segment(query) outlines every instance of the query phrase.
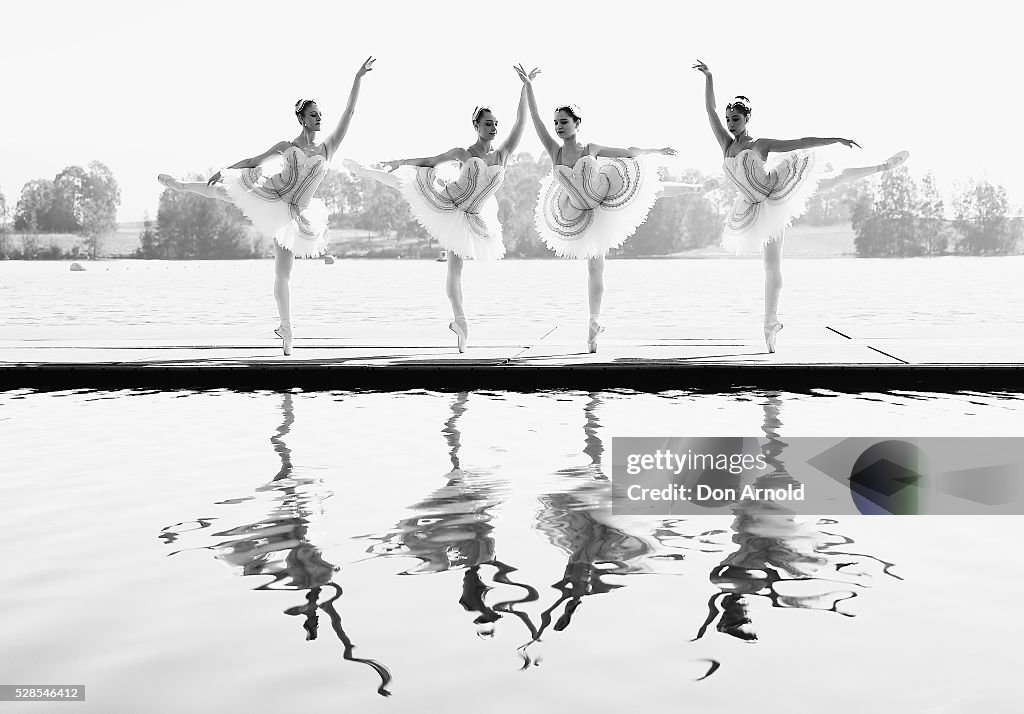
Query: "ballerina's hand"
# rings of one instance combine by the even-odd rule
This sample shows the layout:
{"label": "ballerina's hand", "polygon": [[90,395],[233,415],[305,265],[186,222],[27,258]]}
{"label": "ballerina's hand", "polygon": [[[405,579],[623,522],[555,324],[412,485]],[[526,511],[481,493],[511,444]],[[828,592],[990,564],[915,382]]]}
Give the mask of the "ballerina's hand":
{"label": "ballerina's hand", "polygon": [[208,180],[207,185],[210,186],[222,180],[222,174],[218,171]]}
{"label": "ballerina's hand", "polygon": [[525,67],[521,64],[513,67],[517,73],[525,84],[531,83],[534,78],[541,73],[540,69],[535,67],[530,72],[526,72]]}
{"label": "ballerina's hand", "polygon": [[855,146],[858,148],[862,148],[858,143],[852,140],[847,139],[843,138],[838,138],[838,142],[849,148]]}
{"label": "ballerina's hand", "polygon": [[695,63],[691,68],[696,69],[708,77],[712,76],[710,70],[706,63],[698,59],[696,65]]}
{"label": "ballerina's hand", "polygon": [[372,71],[372,66],[376,59],[370,56],[363,62],[356,74],[357,79],[361,77],[370,71]]}

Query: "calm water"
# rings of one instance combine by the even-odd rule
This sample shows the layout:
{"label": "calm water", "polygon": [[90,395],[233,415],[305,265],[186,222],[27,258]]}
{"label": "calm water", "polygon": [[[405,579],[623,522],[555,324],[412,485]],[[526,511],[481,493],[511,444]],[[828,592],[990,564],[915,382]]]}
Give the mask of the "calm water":
{"label": "calm water", "polygon": [[[208,335],[212,344],[253,335],[264,336],[277,322],[272,292],[272,261],[206,262],[116,261],[88,264],[85,272],[70,273],[67,263],[41,262],[0,262],[0,300],[4,306],[3,332],[11,337],[54,337],[83,334],[90,339]],[[793,259],[786,262],[781,317],[791,327],[833,325],[859,336],[903,335],[909,327],[1018,324],[1024,311],[1024,255],[1000,258],[878,259]],[[752,333],[757,339],[763,308],[763,271],[759,259],[711,259],[703,260],[617,260],[607,262],[604,313],[609,338],[673,335],[693,336]],[[451,312],[444,292],[445,264],[429,261],[385,261],[343,260],[331,265],[309,260],[296,262],[292,284],[293,319],[301,335],[330,337],[403,336],[421,332],[445,334]],[[585,324],[586,316],[586,266],[576,260],[507,261],[490,264],[467,264],[463,275],[467,311],[476,339],[500,337],[506,329],[545,330],[553,323]]]}
{"label": "calm water", "polygon": [[1021,693],[1016,652],[1024,630],[1017,608],[1022,592],[1016,549],[1024,517],[811,517],[795,521],[739,512],[736,517],[648,518],[612,516],[608,501],[613,436],[765,434],[780,444],[794,436],[1018,436],[1024,427],[1024,394],[841,394],[813,393],[459,393],[0,392],[0,428],[5,466],[0,488],[4,567],[0,572],[1,682],[86,684],[85,705],[30,705],[41,711],[69,706],[91,712],[438,711],[481,705],[489,711],[708,711],[753,705],[758,711],[1014,711]]}

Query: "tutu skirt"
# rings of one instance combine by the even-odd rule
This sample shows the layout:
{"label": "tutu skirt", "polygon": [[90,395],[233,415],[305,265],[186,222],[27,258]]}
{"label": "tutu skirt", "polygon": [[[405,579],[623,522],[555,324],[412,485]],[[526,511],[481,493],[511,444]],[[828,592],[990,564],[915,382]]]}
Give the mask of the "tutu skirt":
{"label": "tutu skirt", "polygon": [[795,219],[806,212],[809,200],[817,191],[820,180],[825,177],[813,152],[797,151],[784,154],[776,161],[766,167],[758,155],[751,150],[744,150],[735,157],[727,158],[725,165],[726,174],[738,188],[739,194],[726,220],[722,244],[727,251],[737,254],[763,251],[765,245],[780,239]]}
{"label": "tutu skirt", "polygon": [[632,158],[597,158],[587,155],[582,157],[573,168],[558,165],[542,180],[535,215],[535,226],[542,240],[558,256],[581,259],[605,256],[610,249],[621,246],[647,218],[662,187],[658,172],[658,157],[649,155]]}
{"label": "tutu skirt", "polygon": [[445,181],[439,178],[436,168],[401,166],[391,173],[397,178],[400,193],[407,202],[414,218],[441,246],[462,258],[485,261],[501,259],[507,252],[502,241],[501,225],[498,219],[498,205],[493,195],[503,179],[504,172],[501,166],[488,166],[478,159],[472,159],[464,164],[457,181]]}
{"label": "tutu skirt", "polygon": [[306,159],[298,149],[267,160],[259,167],[248,169],[222,169],[223,186],[231,200],[253,224],[259,232],[272,236],[278,245],[299,257],[317,257],[325,252],[327,245],[328,210],[323,201],[312,196],[326,172],[326,161],[322,156]]}

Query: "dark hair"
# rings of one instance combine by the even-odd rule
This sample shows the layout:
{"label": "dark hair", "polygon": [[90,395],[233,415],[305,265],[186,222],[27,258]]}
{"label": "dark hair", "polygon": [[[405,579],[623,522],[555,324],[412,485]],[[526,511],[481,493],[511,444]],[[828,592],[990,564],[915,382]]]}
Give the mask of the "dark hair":
{"label": "dark hair", "polygon": [[568,104],[556,108],[555,112],[563,111],[569,115],[578,125],[581,121],[581,113],[578,106],[574,104]]}
{"label": "dark hair", "polygon": [[726,107],[726,111],[736,110],[748,117],[751,115],[751,102],[748,97],[741,95],[736,95],[733,99]]}
{"label": "dark hair", "polygon": [[484,112],[489,112],[493,113],[490,107],[484,106],[479,106],[474,109],[472,121],[475,125],[480,119],[480,118]]}
{"label": "dark hair", "polygon": [[314,99],[301,99],[295,103],[295,113],[297,117],[301,119],[306,108],[310,104],[316,103]]}

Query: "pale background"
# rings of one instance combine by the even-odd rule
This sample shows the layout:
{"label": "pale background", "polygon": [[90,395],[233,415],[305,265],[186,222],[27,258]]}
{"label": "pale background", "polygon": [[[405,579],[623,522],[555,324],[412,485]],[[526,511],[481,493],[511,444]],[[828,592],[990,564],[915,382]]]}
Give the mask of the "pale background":
{"label": "pale background", "polygon": [[[545,116],[559,103],[577,102],[585,116],[581,139],[610,145],[675,146],[682,165],[714,173],[721,159],[703,108],[703,77],[689,67],[698,56],[713,68],[720,107],[737,92],[751,96],[755,109],[750,133],[768,137],[843,136],[858,140],[864,150],[829,149],[828,157],[838,165],[877,163],[901,148],[912,152],[912,175],[934,171],[947,198],[953,183],[973,176],[1004,185],[1014,206],[1024,204],[1024,182],[1017,167],[1022,150],[1012,139],[1023,103],[1019,89],[1019,24],[1006,4],[994,1],[925,5],[873,1],[836,5],[806,2],[705,4],[657,2],[550,3],[414,2],[305,4],[300,10],[284,10],[282,3],[233,2],[12,2],[3,4],[4,41],[0,46],[4,81],[0,96],[0,186],[13,210],[25,181],[53,177],[66,166],[100,160],[112,169],[122,188],[121,222],[155,215],[160,190],[156,173],[203,172],[261,152],[274,142],[298,134],[291,107],[300,96],[316,97],[331,129],[343,109],[354,71],[368,54],[380,58],[364,82],[357,114],[340,154],[368,160],[434,153],[473,142],[469,119],[475,104],[492,104],[500,119],[499,140],[511,127],[521,84],[511,68],[514,61],[544,69],[535,86]],[[520,148],[538,155],[541,145],[529,125]]]}

